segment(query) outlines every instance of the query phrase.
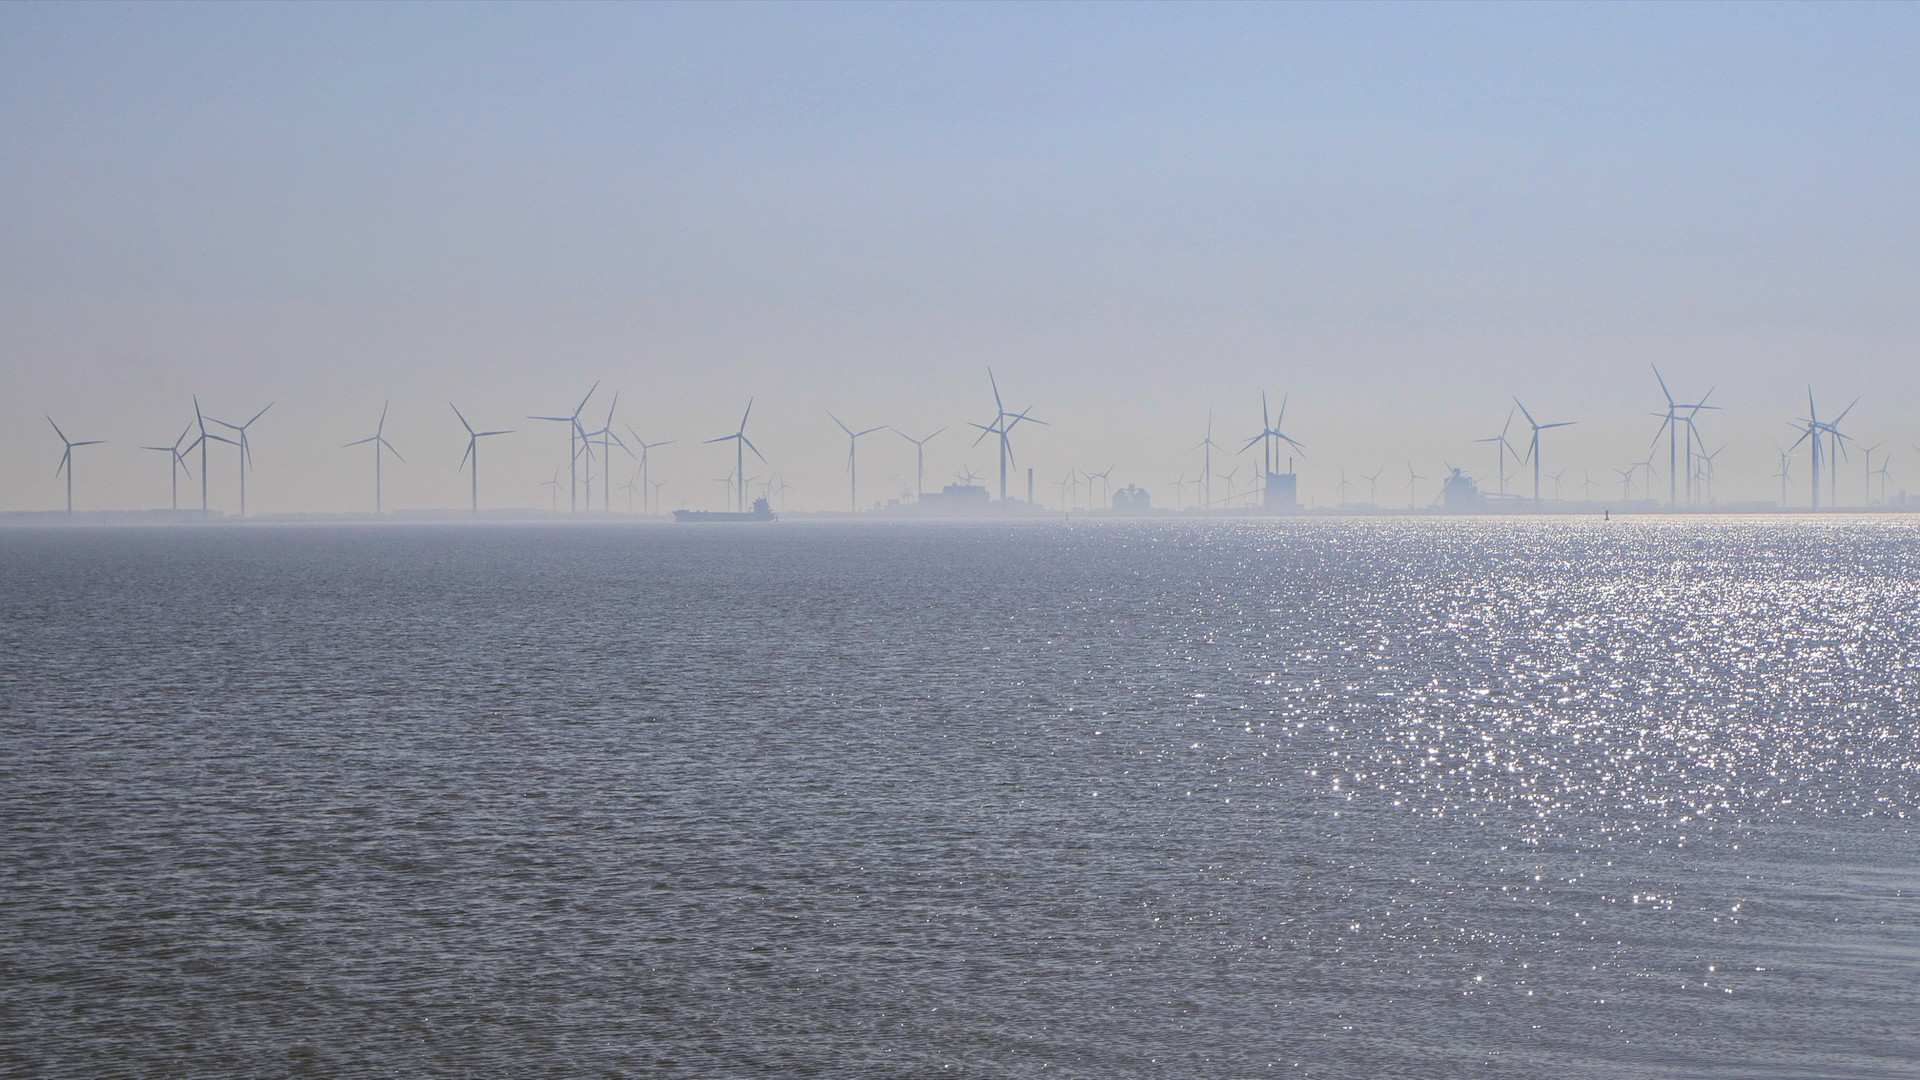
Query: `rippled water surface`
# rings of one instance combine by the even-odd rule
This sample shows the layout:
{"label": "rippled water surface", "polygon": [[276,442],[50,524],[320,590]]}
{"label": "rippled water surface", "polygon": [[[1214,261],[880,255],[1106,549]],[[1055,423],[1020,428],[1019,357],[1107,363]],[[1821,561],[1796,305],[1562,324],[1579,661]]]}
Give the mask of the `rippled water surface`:
{"label": "rippled water surface", "polygon": [[1797,521],[1290,521],[1228,524],[677,527],[292,527],[0,532],[0,1076],[854,1076],[859,1077],[1912,1077],[1920,1074],[1920,735],[1920,530],[1903,522]]}

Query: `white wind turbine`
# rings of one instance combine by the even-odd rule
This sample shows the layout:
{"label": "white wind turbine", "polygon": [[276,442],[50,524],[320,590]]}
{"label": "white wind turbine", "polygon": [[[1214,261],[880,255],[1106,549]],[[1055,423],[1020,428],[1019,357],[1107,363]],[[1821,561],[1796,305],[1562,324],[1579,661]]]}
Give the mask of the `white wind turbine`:
{"label": "white wind turbine", "polygon": [[460,464],[460,468],[467,468],[471,460],[471,513],[477,517],[478,465],[478,443],[481,438],[512,433],[511,429],[476,431],[455,406],[449,403],[469,437],[467,447]]}
{"label": "white wind turbine", "polygon": [[983,432],[975,441],[975,445],[989,434],[996,436],[999,450],[999,481],[1000,499],[1003,503],[1007,501],[1007,469],[1014,461],[1009,435],[1019,422],[1029,422],[1047,426],[1047,422],[1030,416],[1031,408],[1018,413],[1012,413],[1005,410],[1003,400],[997,386],[997,380],[989,368],[989,377],[996,405],[996,417],[990,425],[970,424]]}
{"label": "white wind turbine", "polygon": [[1201,475],[1196,483],[1200,485],[1202,498],[1202,508],[1211,509],[1214,501],[1212,483],[1211,455],[1214,449],[1223,449],[1212,438],[1214,423],[1214,411],[1209,408],[1205,438],[1191,449],[1203,450],[1203,465]]}
{"label": "white wind turbine", "polygon": [[384,423],[391,402],[383,403],[383,408],[374,435],[344,444],[343,449],[366,444],[374,445],[376,492],[376,516],[383,514],[383,492],[382,461],[383,451],[393,453],[404,464],[404,458],[384,436]]}
{"label": "white wind turbine", "polygon": [[244,517],[246,513],[246,474],[252,466],[250,444],[248,429],[274,406],[271,402],[243,423],[237,424],[212,417],[205,418],[238,434],[237,440],[225,440],[237,446],[239,458],[239,516]]}
{"label": "white wind turbine", "polygon": [[54,474],[57,479],[64,471],[66,479],[66,513],[70,516],[73,512],[73,488],[72,453],[75,447],[104,444],[105,440],[88,440],[76,441],[67,438],[55,422],[48,416],[49,422],[64,445],[63,454]]}
{"label": "white wind turbine", "polygon": [[570,415],[562,416],[529,416],[528,418],[546,421],[567,423],[569,433],[569,499],[570,513],[578,513],[578,494],[579,484],[578,465],[580,452],[579,443],[585,440],[585,431],[578,418],[599,386],[597,380]]}
{"label": "white wind turbine", "polygon": [[[603,510],[611,513],[611,450],[617,446],[632,459],[636,455],[610,430],[619,396],[617,391],[608,410],[606,421],[601,429],[585,434],[588,439],[596,438],[600,440],[602,462],[603,496]],[[587,486],[588,509],[591,510],[591,487],[589,479]]]}
{"label": "white wind turbine", "polygon": [[[1679,505],[1678,481],[1681,474],[1681,427],[1687,429],[1684,439],[1685,473],[1688,479],[1688,504],[1694,502],[1694,448],[1698,440],[1697,417],[1701,410],[1716,410],[1720,407],[1707,405],[1713,391],[1713,387],[1696,403],[1681,403],[1674,398],[1657,368],[1651,365],[1666,401],[1666,411],[1652,414],[1662,419],[1662,425],[1656,432],[1652,445],[1656,445],[1661,435],[1665,434],[1669,441],[1669,456],[1670,506]],[[1652,471],[1650,458],[1647,464],[1649,475],[1645,498],[1652,500],[1651,486]]]}
{"label": "white wind turbine", "polygon": [[187,446],[185,452],[190,452],[196,448],[200,451],[200,474],[202,490],[202,511],[203,517],[210,515],[208,468],[208,442],[220,442],[239,447],[239,443],[208,431],[206,427],[207,418],[202,411],[195,395],[193,401],[195,412],[195,424],[198,430],[198,434],[194,441]]}
{"label": "white wind turbine", "polygon": [[859,438],[887,429],[884,424],[855,432],[829,410],[828,414],[849,438],[849,452],[847,460],[849,479],[850,512],[857,512],[859,508],[857,493],[857,443]]}
{"label": "white wind turbine", "polygon": [[1474,440],[1481,443],[1492,443],[1496,445],[1497,459],[1497,474],[1499,486],[1499,493],[1503,498],[1508,494],[1507,487],[1508,474],[1505,467],[1507,456],[1510,452],[1517,462],[1521,455],[1513,449],[1508,437],[1515,410],[1510,409],[1501,431],[1497,435]]}
{"label": "white wind turbine", "polygon": [[193,431],[193,425],[189,424],[171,446],[141,446],[142,449],[168,453],[170,458],[171,500],[172,511],[178,512],[178,485],[179,473],[183,468],[187,468],[185,455],[181,448],[187,437]]}
{"label": "white wind turbine", "polygon": [[1277,470],[1279,455],[1277,442],[1284,442],[1304,454],[1304,444],[1287,435],[1282,429],[1290,395],[1284,395],[1277,420],[1270,418],[1267,396],[1263,390],[1261,397],[1263,430],[1248,440],[1241,448],[1241,454],[1258,442],[1262,445],[1263,457],[1259,478],[1263,486],[1262,503],[1269,497],[1264,491],[1271,488],[1271,478]]}
{"label": "white wind turbine", "polygon": [[739,425],[735,433],[711,439],[705,440],[708,444],[732,441],[736,443],[736,466],[735,475],[741,481],[737,486],[729,479],[730,495],[736,488],[738,493],[738,511],[742,513],[746,511],[746,489],[744,467],[744,453],[749,449],[764,463],[768,463],[764,457],[746,436],[745,430],[753,402],[751,397]]}
{"label": "white wind turbine", "polygon": [[903,438],[912,443],[916,446],[916,500],[924,499],[924,445],[948,429],[944,426],[924,438],[916,439],[897,428],[892,429]]}
{"label": "white wind turbine", "polygon": [[1545,424],[1537,423],[1517,397],[1513,400],[1532,429],[1528,455],[1533,465],[1534,479],[1534,501],[1537,508],[1541,501],[1540,433],[1545,430],[1565,426],[1569,426],[1577,422],[1557,422]]}
{"label": "white wind turbine", "polygon": [[625,425],[639,450],[639,461],[642,489],[642,513],[647,515],[656,511],[652,508],[658,504],[651,499],[654,489],[651,484],[649,455],[651,449],[671,444],[677,440],[658,441],[650,443],[641,438],[631,425]]}

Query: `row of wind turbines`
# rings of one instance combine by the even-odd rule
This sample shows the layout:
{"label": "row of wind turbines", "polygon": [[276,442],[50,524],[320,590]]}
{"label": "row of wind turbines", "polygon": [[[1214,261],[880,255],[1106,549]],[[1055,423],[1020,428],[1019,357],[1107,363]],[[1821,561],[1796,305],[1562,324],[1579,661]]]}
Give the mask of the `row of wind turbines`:
{"label": "row of wind turbines", "polygon": [[[646,440],[629,424],[615,425],[619,396],[615,392],[598,427],[585,416],[601,385],[596,381],[569,412],[527,416],[530,420],[567,425],[568,459],[543,486],[552,489],[555,511],[564,486],[569,513],[594,509],[594,480],[599,479],[600,509],[611,511],[614,490],[640,497],[641,513],[655,513],[665,481],[652,478],[650,453],[677,440]],[[1294,455],[1305,456],[1307,445],[1285,430],[1289,397],[1283,396],[1276,413],[1261,393],[1261,428],[1230,453],[1237,457],[1258,446],[1262,452],[1250,488],[1235,487],[1242,465],[1216,474],[1213,458],[1230,451],[1215,440],[1215,418],[1210,409],[1203,439],[1190,448],[1200,456],[1200,477],[1171,480],[1178,510],[1245,507],[1270,494],[1275,477],[1292,477]],[[1651,446],[1667,443],[1668,506],[1691,506],[1711,501],[1714,461],[1725,447],[1709,450],[1700,430],[1700,415],[1721,408],[1711,403],[1712,389],[1695,401],[1678,399],[1656,367],[1653,372],[1665,402]],[[192,418],[171,444],[141,447],[169,455],[173,510],[179,511],[180,476],[194,477],[193,458],[197,453],[201,513],[210,513],[209,454],[214,443],[233,447],[237,459],[240,515],[246,516],[247,474],[253,467],[250,429],[274,406],[271,402],[241,422],[209,416],[194,397]],[[1795,452],[1808,448],[1811,508],[1837,506],[1838,465],[1859,442],[1840,428],[1858,401],[1823,420],[1809,388],[1806,415],[1793,421],[1798,437],[1790,446],[1778,446],[1783,507]],[[1544,480],[1553,479],[1557,502],[1564,472],[1543,472],[1542,433],[1576,424],[1565,419],[1543,422],[1516,396],[1499,433],[1472,440],[1495,447],[1498,499],[1511,500],[1509,464],[1532,467],[1532,503],[1544,504]],[[1012,437],[1022,424],[1046,426],[1031,408],[1009,409],[993,372],[987,372],[995,410],[989,420],[966,425],[977,431],[973,447],[992,439],[998,462],[998,498],[1010,501],[1009,473],[1017,464]],[[747,454],[767,466],[767,458],[746,434],[754,403],[750,398],[735,429],[702,442],[734,445],[734,469],[725,479],[729,504],[743,512],[755,485],[769,497],[792,489],[776,474],[747,476]],[[889,424],[855,428],[836,413],[826,414],[847,440],[848,508],[860,509],[858,457],[862,439],[889,431],[915,446],[915,493],[925,497],[925,447],[951,426],[917,437]],[[1099,472],[1075,469],[1053,482],[1065,507],[1112,505],[1112,465]],[[469,474],[470,511],[480,513],[480,440],[514,433],[514,429],[477,429],[457,405],[448,405],[468,439],[458,469]],[[372,433],[342,446],[372,448],[375,514],[384,514],[384,457],[406,460],[384,433],[389,407],[384,404]],[[64,446],[54,477],[65,479],[67,513],[73,513],[74,450],[107,442],[99,439],[74,440],[49,416],[47,420]],[[1652,502],[1656,468],[1653,454],[1614,472],[1621,480],[1623,500],[1631,501],[1637,482],[1644,501]],[[1877,472],[1871,467],[1878,445],[1866,447],[1868,495],[1874,478],[1880,479],[1883,505],[1888,477],[1886,456]],[[633,462],[633,475],[617,489],[612,484],[616,452]],[[1418,509],[1418,485],[1427,479],[1407,463],[1408,509]],[[1366,475],[1370,506],[1378,507],[1378,485],[1384,469]],[[1337,488],[1344,506],[1354,486],[1342,470]],[[1466,474],[1448,463],[1448,484],[1459,483]],[[1513,440],[1516,418],[1524,424],[1522,445]],[[1589,501],[1595,482],[1588,473],[1582,481]],[[959,479],[970,485],[979,478],[969,470]],[[1215,492],[1215,479],[1226,481],[1225,495]],[[1026,502],[1033,502],[1031,469]]]}

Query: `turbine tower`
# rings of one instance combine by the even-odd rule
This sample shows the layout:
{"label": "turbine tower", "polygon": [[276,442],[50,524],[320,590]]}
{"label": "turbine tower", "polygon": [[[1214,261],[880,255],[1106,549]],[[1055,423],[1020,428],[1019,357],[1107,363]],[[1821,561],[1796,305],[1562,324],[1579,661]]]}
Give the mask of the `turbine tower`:
{"label": "turbine tower", "polygon": [[741,481],[736,485],[730,484],[737,492],[737,512],[746,513],[746,489],[744,469],[744,453],[750,449],[763,463],[767,463],[764,457],[746,436],[745,430],[753,402],[751,397],[735,433],[707,440],[706,443],[720,443],[730,441],[736,442],[736,467],[735,476]]}
{"label": "turbine tower", "polygon": [[850,489],[850,512],[858,512],[857,487],[857,440],[861,437],[886,429],[884,425],[874,427],[855,432],[829,410],[828,414],[849,438],[849,453],[847,461]]}
{"label": "turbine tower", "polygon": [[1545,424],[1537,423],[1516,396],[1515,404],[1526,419],[1531,428],[1531,438],[1527,457],[1533,463],[1534,485],[1534,502],[1537,509],[1541,502],[1541,484],[1540,433],[1545,430],[1565,426],[1569,426],[1577,422],[1556,422]]}
{"label": "turbine tower", "polygon": [[64,471],[66,479],[66,512],[70,517],[73,512],[73,490],[72,451],[79,446],[104,444],[105,440],[89,440],[75,441],[67,438],[55,422],[48,416],[49,422],[64,445],[64,452],[54,474],[57,479]]}
{"label": "turbine tower", "polygon": [[481,438],[512,433],[511,429],[476,431],[455,406],[449,403],[469,437],[468,445],[458,468],[466,468],[471,459],[471,513],[477,518],[478,463],[478,442]]}
{"label": "turbine tower", "polygon": [[239,516],[244,517],[246,513],[246,475],[251,466],[251,454],[248,429],[257,421],[274,405],[272,401],[244,423],[236,424],[211,417],[206,418],[238,434],[238,440],[220,440],[229,442],[238,447],[240,469],[239,470]]}
{"label": "turbine tower", "polygon": [[404,463],[404,458],[384,436],[384,424],[390,404],[388,401],[383,406],[375,433],[369,437],[344,444],[343,449],[370,443],[374,445],[376,488],[376,516],[383,514],[382,465],[383,450],[392,453]]}
{"label": "turbine tower", "polygon": [[944,432],[948,428],[944,426],[927,436],[920,439],[915,439],[897,428],[892,429],[899,435],[916,446],[916,500],[924,499],[924,445],[933,438]]}

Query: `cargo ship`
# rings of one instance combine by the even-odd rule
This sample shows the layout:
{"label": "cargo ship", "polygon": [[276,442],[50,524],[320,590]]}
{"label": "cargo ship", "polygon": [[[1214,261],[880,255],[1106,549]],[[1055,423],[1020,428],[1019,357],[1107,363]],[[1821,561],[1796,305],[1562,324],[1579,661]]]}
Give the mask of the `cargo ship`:
{"label": "cargo ship", "polygon": [[777,519],[765,497],[755,499],[751,512],[725,512],[701,511],[682,509],[673,511],[675,522],[710,523],[734,523],[771,522]]}

